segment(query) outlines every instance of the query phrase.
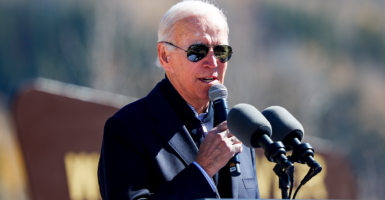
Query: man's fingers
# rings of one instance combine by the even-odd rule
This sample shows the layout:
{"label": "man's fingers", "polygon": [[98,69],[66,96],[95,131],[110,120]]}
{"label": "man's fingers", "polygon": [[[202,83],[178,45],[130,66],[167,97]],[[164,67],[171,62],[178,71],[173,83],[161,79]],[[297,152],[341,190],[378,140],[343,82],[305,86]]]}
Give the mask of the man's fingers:
{"label": "man's fingers", "polygon": [[237,143],[239,144],[235,144],[234,147],[236,153],[241,153],[243,151],[243,147],[241,143]]}
{"label": "man's fingers", "polygon": [[224,130],[228,129],[227,125],[227,121],[225,121],[216,126],[216,129],[220,132],[224,131]]}
{"label": "man's fingers", "polygon": [[233,144],[242,143],[239,139],[234,136],[233,136],[229,137],[229,138],[232,143]]}
{"label": "man's fingers", "polygon": [[230,129],[226,129],[218,133],[218,134],[222,135],[223,138],[228,138],[228,135],[231,134],[229,130]]}

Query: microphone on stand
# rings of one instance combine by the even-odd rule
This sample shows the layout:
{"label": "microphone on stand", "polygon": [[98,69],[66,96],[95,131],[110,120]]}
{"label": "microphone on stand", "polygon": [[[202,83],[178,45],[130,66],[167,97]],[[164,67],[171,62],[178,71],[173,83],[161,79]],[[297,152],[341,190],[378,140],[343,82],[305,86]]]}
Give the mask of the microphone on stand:
{"label": "microphone on stand", "polygon": [[301,143],[304,136],[304,129],[298,120],[288,112],[285,108],[278,106],[272,106],[265,109],[262,113],[265,117],[270,123],[273,129],[274,135],[273,133],[272,140],[275,141],[282,141],[288,151],[293,150],[294,157],[297,156],[299,163],[306,164],[311,168],[317,171],[321,171],[322,169],[321,165],[315,161],[314,156],[314,150],[309,143]]}
{"label": "microphone on stand", "polygon": [[[214,110],[214,127],[223,122],[223,121],[227,121],[227,118],[229,110],[227,101],[228,93],[227,89],[224,85],[220,84],[216,84],[216,85],[211,86],[209,90],[209,97],[213,104]],[[230,172],[231,176],[238,176],[241,174],[240,165],[240,161],[238,153],[236,154],[235,154],[233,158],[231,158],[228,164],[230,168]]]}
{"label": "microphone on stand", "polygon": [[272,129],[270,124],[268,120],[254,107],[248,104],[238,104],[229,111],[227,123],[229,130],[233,134],[247,146],[251,148],[257,148],[262,147],[265,151],[265,155],[267,159],[271,162],[275,162],[282,166],[285,172],[292,173],[294,166],[288,159],[286,156],[286,152],[285,147],[281,142],[273,142],[270,137],[272,134]]}
{"label": "microphone on stand", "polygon": [[[322,171],[322,167],[314,158],[314,150],[309,143],[301,143],[304,135],[304,130],[301,124],[285,109],[281,107],[277,106],[271,106],[264,110],[262,113],[270,123],[273,129],[274,135],[272,138],[275,141],[282,141],[285,146],[286,146],[286,150],[293,150],[293,155],[288,157],[290,161],[299,163],[306,164],[310,167],[309,171],[303,179],[293,195],[294,200],[300,188],[308,182],[311,178],[315,176]],[[292,185],[294,181],[294,177],[290,177]],[[289,199],[291,195],[291,188],[290,190]]]}

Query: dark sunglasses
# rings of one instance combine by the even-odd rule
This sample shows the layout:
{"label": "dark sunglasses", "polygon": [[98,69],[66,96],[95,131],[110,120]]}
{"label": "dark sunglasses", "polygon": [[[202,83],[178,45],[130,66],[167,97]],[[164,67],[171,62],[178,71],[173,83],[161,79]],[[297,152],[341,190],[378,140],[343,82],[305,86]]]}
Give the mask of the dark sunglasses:
{"label": "dark sunglasses", "polygon": [[[169,42],[161,42],[171,45],[184,51],[187,53],[187,58],[191,61],[193,62],[197,62],[205,57],[208,53],[210,48],[206,45],[202,44],[194,44],[190,46],[187,50],[187,51]],[[231,47],[227,45],[218,45],[214,47],[213,48],[214,54],[219,61],[223,63],[229,61],[231,57],[233,52]]]}

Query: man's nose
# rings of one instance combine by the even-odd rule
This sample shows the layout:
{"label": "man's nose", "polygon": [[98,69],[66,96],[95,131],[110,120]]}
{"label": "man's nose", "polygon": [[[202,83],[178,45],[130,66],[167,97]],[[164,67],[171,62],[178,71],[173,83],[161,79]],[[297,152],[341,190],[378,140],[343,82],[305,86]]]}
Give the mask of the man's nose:
{"label": "man's nose", "polygon": [[204,66],[211,67],[209,68],[214,68],[218,66],[217,63],[218,61],[216,57],[215,56],[214,52],[212,48],[211,47],[208,53],[205,58],[204,62]]}

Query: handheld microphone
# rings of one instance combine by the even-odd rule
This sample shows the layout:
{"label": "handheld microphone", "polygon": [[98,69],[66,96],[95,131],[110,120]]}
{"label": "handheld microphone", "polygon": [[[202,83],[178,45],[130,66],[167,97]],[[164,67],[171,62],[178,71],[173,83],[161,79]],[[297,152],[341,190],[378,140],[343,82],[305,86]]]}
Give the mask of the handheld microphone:
{"label": "handheld microphone", "polygon": [[318,173],[322,170],[322,166],[314,160],[314,150],[309,143],[301,143],[304,136],[304,130],[302,126],[299,121],[293,117],[285,108],[278,106],[272,106],[265,109],[262,113],[270,123],[273,129],[274,133],[272,137],[273,141],[282,141],[286,148],[286,150],[293,150],[293,154],[297,160],[298,159],[299,163],[305,163],[312,169],[317,173]]}
{"label": "handheld microphone", "polygon": [[[229,110],[227,101],[228,93],[227,89],[224,85],[220,84],[216,84],[216,85],[211,86],[209,90],[209,97],[212,102],[213,102],[214,112],[214,127],[223,122],[227,120],[227,118]],[[239,176],[241,173],[240,166],[240,162],[239,155],[235,154],[233,158],[231,158],[229,162],[230,172],[231,176]]]}
{"label": "handheld microphone", "polygon": [[273,142],[270,137],[272,135],[271,126],[268,120],[254,107],[248,104],[238,104],[231,109],[228,115],[228,127],[231,132],[247,146],[251,148],[257,148],[262,147],[265,151],[265,155],[267,159],[271,162],[275,162],[282,166],[286,173],[293,169],[293,165],[286,156],[286,152],[285,147],[281,142]]}

